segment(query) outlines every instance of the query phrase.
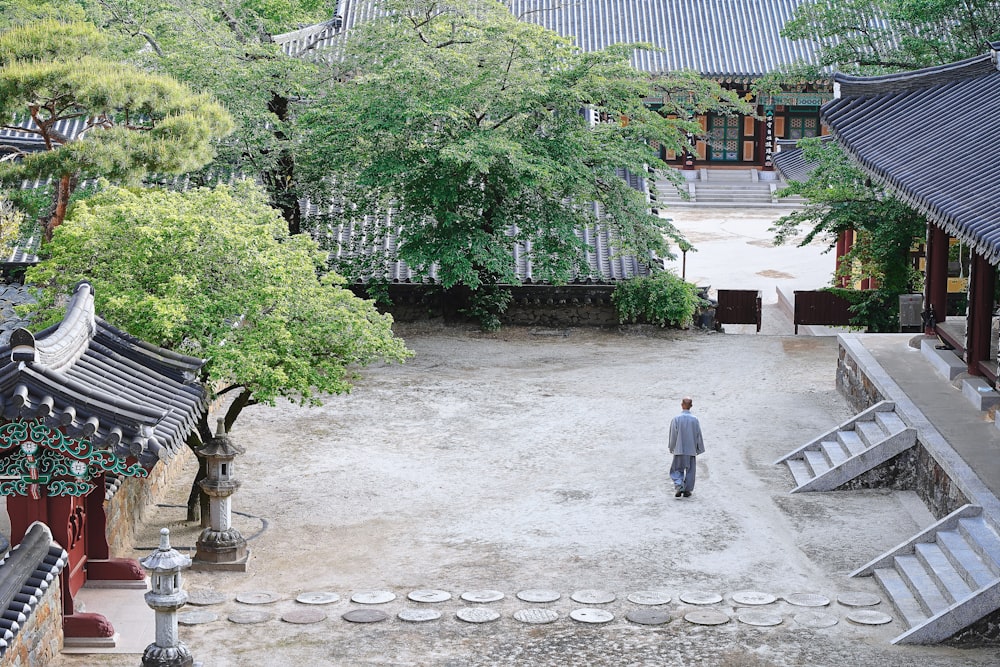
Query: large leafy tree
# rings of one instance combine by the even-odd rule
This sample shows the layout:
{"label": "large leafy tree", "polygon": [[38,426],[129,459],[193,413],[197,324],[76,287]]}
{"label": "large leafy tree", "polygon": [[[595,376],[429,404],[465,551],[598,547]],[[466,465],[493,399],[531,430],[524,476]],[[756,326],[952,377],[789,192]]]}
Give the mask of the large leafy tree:
{"label": "large leafy tree", "polygon": [[815,65],[836,67],[841,70],[869,74],[915,69],[954,61],[981,54],[989,42],[1000,39],[1000,4],[993,0],[841,0],[837,2],[826,0],[806,0],[797,7],[793,19],[784,26],[782,34],[793,39],[814,40],[821,45],[819,60]]}
{"label": "large leafy tree", "polygon": [[[44,237],[47,241],[65,217],[69,201],[81,178],[101,177],[120,182],[135,182],[148,173],[181,173],[199,168],[213,158],[213,141],[225,135],[231,128],[229,116],[219,104],[166,76],[154,75],[107,57],[107,39],[91,24],[43,20],[12,28],[0,34],[0,125],[15,128],[14,121],[30,118],[43,150],[25,153],[0,164],[0,177],[8,184],[24,179],[52,179],[55,185],[52,207],[44,223]],[[62,121],[81,121],[85,130],[73,138],[62,133]]]}
{"label": "large leafy tree", "polygon": [[[257,187],[245,181],[233,187],[200,188],[184,192],[109,188],[74,205],[67,224],[57,229],[48,248],[48,258],[27,273],[27,282],[44,288],[35,319],[40,328],[61,318],[61,298],[78,280],[87,279],[94,285],[97,312],[110,322],[147,341],[208,360],[203,369],[203,382],[219,396],[230,398],[224,420],[229,428],[246,406],[286,398],[303,403],[318,403],[322,395],[348,391],[359,367],[379,359],[399,362],[409,354],[401,341],[393,336],[390,316],[379,314],[370,302],[355,297],[334,273],[317,277],[322,258],[308,235],[289,236],[285,223]],[[194,449],[213,433],[205,417],[188,442]]]}
{"label": "large leafy tree", "polygon": [[[463,284],[478,293],[514,280],[510,251],[515,242],[530,243],[538,277],[564,282],[579,265],[585,245],[575,232],[595,223],[595,201],[605,224],[617,231],[624,253],[668,255],[663,235],[676,236],[674,228],[649,212],[643,197],[618,176],[624,170],[643,175],[649,165],[662,166],[649,141],[679,151],[687,145],[686,132],[701,132],[690,113],[710,108],[749,111],[739,100],[719,87],[687,73],[657,83],[629,65],[630,45],[587,54],[550,31],[518,20],[500,3],[453,0],[385,0],[385,16],[354,28],[332,68],[337,83],[303,116],[301,142],[310,149],[302,160],[311,184],[332,189],[311,191],[317,202],[331,194],[341,202],[333,221],[357,221],[367,214],[381,214],[382,226],[368,227],[366,240],[393,233],[399,242],[399,257],[419,271],[428,272],[436,262],[440,281],[445,288]],[[665,107],[660,114],[643,105],[644,97],[665,96]],[[349,272],[379,276],[378,266],[350,266]],[[600,122],[590,125],[584,107]]]}

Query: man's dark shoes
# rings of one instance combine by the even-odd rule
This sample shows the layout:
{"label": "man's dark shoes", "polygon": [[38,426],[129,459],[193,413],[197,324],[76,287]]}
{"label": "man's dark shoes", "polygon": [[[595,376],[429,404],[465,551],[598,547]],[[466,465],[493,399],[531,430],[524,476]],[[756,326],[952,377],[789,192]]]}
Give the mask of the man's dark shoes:
{"label": "man's dark shoes", "polygon": [[689,492],[686,491],[682,493],[684,497],[689,497],[692,495],[691,492]]}
{"label": "man's dark shoes", "polygon": [[678,489],[675,493],[675,498],[680,497],[684,494],[683,490],[682,489]]}

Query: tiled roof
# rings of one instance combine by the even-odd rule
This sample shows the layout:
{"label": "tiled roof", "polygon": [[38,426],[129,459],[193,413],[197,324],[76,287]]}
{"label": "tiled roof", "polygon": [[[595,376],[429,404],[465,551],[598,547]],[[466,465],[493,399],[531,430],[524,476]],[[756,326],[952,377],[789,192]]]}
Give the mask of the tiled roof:
{"label": "tiled roof", "polygon": [[0,657],[4,654],[34,611],[45,592],[51,585],[58,585],[58,577],[68,560],[67,552],[55,542],[48,527],[40,522],[35,522],[29,528],[22,541],[9,552],[0,563]]}
{"label": "tiled roof", "polygon": [[[780,139],[776,142],[779,148],[773,157],[773,165],[783,180],[790,182],[803,182],[809,179],[810,175],[817,165],[806,160],[803,154],[803,150],[797,146],[798,139]],[[829,141],[834,138],[829,135],[824,135],[821,140]]]}
{"label": "tiled roof", "polygon": [[[44,142],[39,134],[31,129],[37,127],[31,117],[8,124],[25,129],[21,131],[5,127],[0,128],[0,159],[14,152],[28,153],[46,150]],[[69,140],[77,139],[87,127],[87,119],[74,119],[57,122],[54,127],[55,132],[64,136]]]}
{"label": "tiled roof", "polygon": [[997,179],[997,157],[1000,153],[1000,73],[991,54],[953,64],[894,75],[866,78],[836,76],[842,96],[823,106],[821,115],[838,142],[876,179],[953,236],[975,248],[993,264],[1000,264],[1000,183]]}
{"label": "tiled roof", "polygon": [[13,332],[9,346],[0,347],[0,394],[4,419],[43,419],[72,438],[86,438],[97,448],[111,448],[120,458],[134,457],[148,470],[161,458],[169,457],[182,445],[206,406],[205,390],[195,381],[203,360],[174,353],[136,339],[95,316],[93,289],[88,283],[80,283],[71,298],[64,321],[33,336],[23,328]]}
{"label": "tiled roof", "polygon": [[[710,77],[724,79],[744,79],[756,77],[797,62],[814,60],[815,49],[811,42],[788,40],[779,34],[802,0],[580,0],[565,2],[546,0],[509,0],[507,4],[515,15],[571,38],[584,51],[599,50],[613,44],[642,42],[651,44],[659,50],[635,52],[632,59],[635,68],[651,72],[667,72],[689,69]],[[298,56],[306,51],[335,47],[342,33],[380,14],[378,0],[342,0],[339,10],[343,18],[343,29],[335,28],[329,22],[274,37],[288,53]]]}

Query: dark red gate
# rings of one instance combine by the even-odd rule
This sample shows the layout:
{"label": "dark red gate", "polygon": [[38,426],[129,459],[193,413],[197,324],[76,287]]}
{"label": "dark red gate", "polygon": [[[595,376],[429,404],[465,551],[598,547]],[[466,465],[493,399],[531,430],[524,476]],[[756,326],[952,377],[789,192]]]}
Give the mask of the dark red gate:
{"label": "dark red gate", "polygon": [[718,289],[715,321],[722,324],[755,324],[758,334],[761,329],[762,297],[759,290],[726,290]]}

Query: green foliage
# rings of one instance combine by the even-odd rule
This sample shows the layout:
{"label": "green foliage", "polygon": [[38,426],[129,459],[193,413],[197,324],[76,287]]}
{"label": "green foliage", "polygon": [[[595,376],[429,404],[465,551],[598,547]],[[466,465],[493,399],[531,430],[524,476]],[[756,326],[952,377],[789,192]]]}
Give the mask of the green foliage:
{"label": "green foliage", "polygon": [[314,242],[304,235],[290,237],[283,221],[256,186],[244,181],[235,186],[177,192],[109,187],[73,207],[68,224],[59,227],[47,249],[50,257],[28,272],[27,281],[43,288],[37,321],[42,327],[63,317],[60,299],[78,280],[87,279],[94,285],[99,315],[139,337],[168,348],[208,359],[204,379],[209,387],[238,388],[252,395],[252,402],[272,402],[279,397],[315,404],[319,394],[348,391],[358,367],[378,359],[403,360],[409,353],[391,331],[391,320],[341,286],[342,279],[332,273],[317,279],[316,268],[322,262]]}
{"label": "green foliage", "polygon": [[[501,2],[386,0],[388,16],[357,26],[345,48],[345,60],[334,63],[331,78],[338,81],[302,118],[302,143],[310,148],[299,164],[308,174],[314,200],[345,197],[347,203],[320,224],[368,224],[363,243],[389,235],[398,239],[398,257],[364,255],[372,261],[343,265],[350,277],[384,276],[384,263],[400,259],[425,275],[436,262],[442,286],[464,285],[476,291],[484,284],[515,283],[512,249],[516,243],[530,244],[536,278],[560,283],[582,268],[586,244],[577,232],[598,223],[593,202],[597,202],[602,222],[617,233],[622,251],[644,257],[654,252],[670,256],[663,236],[678,236],[673,226],[648,212],[648,202],[617,175],[622,168],[643,175],[648,165],[662,166],[648,140],[679,151],[692,124],[686,119],[670,119],[643,106],[643,97],[663,96],[666,111],[742,107],[718,86],[687,74],[654,80],[630,66],[631,46],[620,45],[602,52],[584,53],[553,33],[516,19]],[[586,105],[606,121],[591,127],[579,110]]]}
{"label": "green foliage", "polygon": [[850,326],[872,333],[895,333],[899,331],[899,292],[882,288],[867,290],[860,290],[832,287],[826,289],[851,303],[849,309],[852,314],[850,321]]}
{"label": "green foliage", "polygon": [[484,331],[496,331],[500,329],[502,324],[501,317],[508,307],[512,298],[510,288],[506,286],[493,284],[484,284],[469,294],[469,306],[462,311],[470,317],[476,320]]}
{"label": "green foliage", "polygon": [[1000,39],[1000,5],[994,0],[844,0],[833,3],[826,0],[806,0],[797,7],[793,19],[785,24],[782,32],[787,38],[813,40],[821,46],[819,62],[813,64],[863,74],[877,74],[891,71],[908,70],[951,62],[983,53],[988,43]]}
{"label": "green foliage", "polygon": [[24,216],[1,192],[0,194],[0,251],[9,253],[10,248],[15,245],[20,237]]}
{"label": "green foliage", "polygon": [[701,301],[698,296],[696,286],[682,280],[671,271],[661,271],[647,277],[638,277],[619,283],[614,290],[612,298],[619,316],[619,321],[623,323],[634,323],[641,322],[666,326],[686,328],[690,326]]}

